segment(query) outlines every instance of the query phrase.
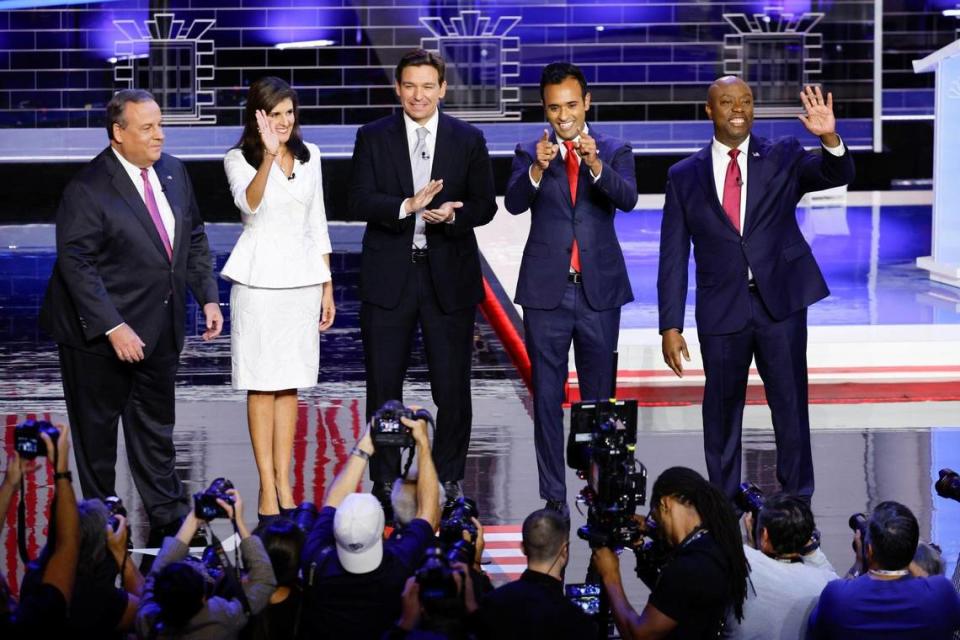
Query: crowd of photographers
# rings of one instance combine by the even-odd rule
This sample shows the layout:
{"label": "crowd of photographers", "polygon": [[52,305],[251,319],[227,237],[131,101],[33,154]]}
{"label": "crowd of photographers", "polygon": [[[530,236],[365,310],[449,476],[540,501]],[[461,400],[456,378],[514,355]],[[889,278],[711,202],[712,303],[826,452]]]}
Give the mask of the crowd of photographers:
{"label": "crowd of photographers", "polygon": [[[53,503],[47,544],[25,572],[18,603],[8,592],[6,578],[0,575],[0,638],[90,637],[101,638],[382,638],[391,639],[606,638],[610,624],[625,638],[951,638],[960,627],[960,599],[935,545],[920,542],[918,521],[905,505],[884,501],[870,514],[851,517],[855,563],[842,579],[819,548],[819,536],[808,502],[786,494],[766,496],[747,484],[735,505],[693,470],[681,467],[667,469],[654,481],[647,518],[633,514],[636,501],[645,502],[645,475],[623,461],[598,469],[587,527],[578,532],[593,548],[591,571],[594,584],[564,586],[571,541],[569,519],[547,508],[530,513],[522,525],[522,548],[528,566],[519,579],[494,590],[481,565],[485,539],[475,503],[464,497],[445,502],[431,455],[427,420],[400,417],[414,467],[395,483],[391,497],[395,521],[388,523],[378,498],[356,491],[377,442],[368,429],[352,450],[318,510],[307,502],[290,518],[279,518],[251,533],[244,523],[242,498],[227,480],[219,479],[195,497],[195,506],[174,537],[167,537],[154,561],[143,563],[144,575],[131,557],[126,515],[119,501],[76,500],[69,469],[70,439],[66,426],[36,429],[34,456],[12,455],[0,491],[0,518],[4,519],[26,472],[40,462],[28,458],[44,455],[54,471]],[[638,612],[624,594],[618,551],[633,549],[637,575],[652,591],[644,607]],[[617,519],[597,507],[604,481],[621,492],[629,486],[628,510]],[[238,543],[228,552],[207,525],[218,518],[232,523]],[[615,442],[605,453],[602,441],[591,455],[614,461]],[[199,539],[206,546],[201,560],[189,555]]]}

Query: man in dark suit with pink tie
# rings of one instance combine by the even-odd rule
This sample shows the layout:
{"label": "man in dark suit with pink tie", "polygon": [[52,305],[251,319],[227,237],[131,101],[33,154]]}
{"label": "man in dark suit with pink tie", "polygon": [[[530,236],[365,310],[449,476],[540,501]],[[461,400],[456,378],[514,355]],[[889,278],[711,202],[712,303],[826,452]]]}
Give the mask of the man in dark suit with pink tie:
{"label": "man in dark suit with pink tie", "polygon": [[175,469],[173,434],[175,419],[174,387],[179,356],[184,340],[184,318],[187,286],[202,307],[206,322],[205,341],[218,336],[223,323],[206,235],[184,163],[162,152],[164,138],[161,110],[151,94],[142,90],[119,91],[107,105],[107,130],[111,144],[83,168],[65,189],[56,218],[57,258],[40,315],[41,326],[58,342],[64,392],[84,498],[102,498],[115,494],[118,420],[122,417],[126,451],[132,475],[152,526],[148,546],[159,545],[164,535],[174,535],[191,504]]}
{"label": "man in dark suit with pink tie", "polygon": [[692,240],[696,267],[696,322],[706,379],[703,406],[704,445],[709,479],[731,498],[741,482],[741,428],[750,362],[755,358],[772,414],[777,450],[777,478],[786,492],[809,499],[815,489],[809,430],[806,352],[808,306],[830,294],[823,276],[796,220],[796,206],[805,193],[848,184],[854,177],[854,162],[836,132],[832,95],[807,86],[800,96],[806,113],[798,117],[809,131],[820,139],[822,149],[817,153],[805,150],[797,139],[790,137],[773,141],[751,135],[754,107],[751,88],[739,78],[729,76],[718,79],[709,89],[706,112],[714,124],[714,140],[703,149],[673,166],[669,171],[661,233],[658,285],[659,323],[664,361],[680,377],[683,373],[683,359],[690,360],[682,332],[688,284],[688,262]]}
{"label": "man in dark suit with pink tie", "polygon": [[572,341],[582,399],[609,399],[613,385],[613,354],[617,347],[621,307],[634,299],[614,225],[616,211],[632,211],[638,198],[632,149],[628,143],[605,135],[585,123],[591,100],[582,71],[571,63],[551,63],[542,71],[540,89],[546,117],[552,128],[538,140],[517,145],[504,206],[514,215],[531,210],[531,227],[522,259],[515,301],[523,307],[526,348],[531,359],[534,402],[534,422],[540,493],[547,507],[568,516],[563,451],[563,388],[568,374],[568,354]]}

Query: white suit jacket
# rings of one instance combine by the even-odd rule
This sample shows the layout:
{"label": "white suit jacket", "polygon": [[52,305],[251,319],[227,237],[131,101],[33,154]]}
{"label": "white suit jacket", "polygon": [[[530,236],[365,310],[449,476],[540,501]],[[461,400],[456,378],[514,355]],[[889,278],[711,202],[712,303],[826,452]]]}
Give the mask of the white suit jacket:
{"label": "white suit jacket", "polygon": [[244,192],[256,174],[256,169],[247,162],[239,149],[231,149],[224,158],[224,165],[234,202],[242,214],[243,231],[221,273],[223,278],[252,287],[271,288],[292,288],[319,284],[331,280],[331,274],[322,256],[331,252],[323,197],[320,153],[316,145],[306,142],[311,158],[305,163],[295,160],[293,180],[288,180],[277,164],[272,165],[262,200],[256,209],[250,209]]}

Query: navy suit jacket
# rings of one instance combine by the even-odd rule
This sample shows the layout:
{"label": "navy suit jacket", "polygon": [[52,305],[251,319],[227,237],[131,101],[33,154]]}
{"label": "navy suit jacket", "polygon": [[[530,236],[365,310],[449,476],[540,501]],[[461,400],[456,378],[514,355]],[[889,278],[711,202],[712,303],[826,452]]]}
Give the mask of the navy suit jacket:
{"label": "navy suit jacket", "polygon": [[[353,155],[352,177],[349,189],[349,207],[353,217],[368,221],[363,239],[360,295],[362,300],[389,309],[397,306],[412,265],[410,257],[416,216],[399,217],[401,202],[415,194],[409,148],[403,116],[401,112],[365,125],[358,130]],[[440,306],[447,313],[478,304],[484,296],[478,247],[473,228],[489,223],[497,211],[493,174],[484,137],[479,129],[440,112],[431,175],[432,179],[444,179],[443,187],[427,208],[436,207],[448,201],[462,201],[464,206],[455,210],[455,221],[450,224],[426,224],[426,232],[431,277]]]}
{"label": "navy suit jacket", "polygon": [[727,217],[717,195],[712,166],[711,145],[670,167],[661,230],[658,290],[660,332],[673,327],[682,331],[688,283],[688,261],[692,240],[696,267],[696,321],[698,333],[712,335],[736,332],[746,326],[750,315],[747,268],[751,270],[761,299],[774,319],[781,319],[827,296],[829,291],[809,246],[802,236],[796,218],[796,206],[805,193],[848,184],[854,178],[854,165],[849,149],[839,158],[823,150],[819,153],[808,152],[792,137],[772,141],[751,135],[747,160],[746,212],[742,237]]}
{"label": "navy suit jacket", "polygon": [[79,172],[65,189],[56,217],[57,258],[40,313],[41,327],[61,344],[112,357],[115,353],[104,333],[125,321],[145,342],[144,357],[152,353],[167,315],[172,313],[177,349],[182,348],[184,337],[184,315],[187,285],[200,305],[218,301],[218,292],[204,227],[185,166],[175,158],[164,153],[154,166],[175,219],[175,226],[172,263],[168,257],[144,201],[109,146]]}
{"label": "navy suit jacket", "polygon": [[530,209],[532,215],[530,232],[523,253],[515,302],[526,307],[547,310],[555,308],[560,304],[568,279],[571,247],[575,236],[579,246],[584,294],[594,310],[605,310],[622,306],[634,299],[614,225],[616,210],[631,211],[636,204],[638,196],[633,155],[629,143],[605,136],[591,127],[590,134],[596,141],[599,157],[605,165],[596,184],[584,162],[580,163],[576,203],[572,204],[564,159],[559,152],[543,174],[539,187],[534,189],[529,176],[530,165],[535,163],[537,140],[517,146],[505,199],[506,210],[515,215]]}

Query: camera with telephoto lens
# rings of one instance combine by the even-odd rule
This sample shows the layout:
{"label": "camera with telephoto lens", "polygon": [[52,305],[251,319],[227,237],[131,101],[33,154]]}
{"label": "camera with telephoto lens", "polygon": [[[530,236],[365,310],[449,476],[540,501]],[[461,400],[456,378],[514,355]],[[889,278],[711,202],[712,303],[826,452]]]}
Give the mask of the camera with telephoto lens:
{"label": "camera with telephoto lens", "polygon": [[116,496],[109,496],[102,499],[110,515],[108,522],[114,532],[116,532],[120,526],[120,522],[117,516],[127,517],[127,511],[120,498]]}
{"label": "camera with telephoto lens", "polygon": [[398,401],[392,400],[387,402],[371,417],[370,433],[375,448],[413,448],[415,444],[412,431],[409,427],[402,423],[401,418],[415,420],[424,419],[431,425],[434,419],[426,409],[411,410]]}
{"label": "camera with telephoto lens", "polygon": [[221,477],[214,480],[206,490],[194,494],[194,510],[197,518],[204,521],[209,521],[218,518],[230,518],[228,512],[217,503],[217,498],[232,505],[235,500],[226,492],[234,488],[233,482]]}
{"label": "camera with telephoto lens", "polygon": [[580,478],[587,480],[587,485],[580,493],[578,500],[588,505],[587,524],[578,529],[578,536],[588,542],[592,548],[602,547],[621,548],[629,545],[640,537],[639,528],[633,517],[637,507],[646,503],[646,468],[635,459],[637,424],[637,401],[582,402],[573,405],[567,451],[568,465],[577,471]]}
{"label": "camera with telephoto lens", "polygon": [[948,468],[944,468],[939,471],[939,478],[935,485],[935,490],[940,497],[951,499],[956,501],[960,501],[960,474]]}
{"label": "camera with telephoto lens", "polygon": [[734,497],[734,502],[737,508],[742,512],[747,512],[751,513],[756,521],[757,517],[765,502],[764,493],[757,485],[751,482],[742,482],[737,492]]}
{"label": "camera with telephoto lens", "polygon": [[45,443],[40,434],[46,434],[50,439],[54,447],[58,444],[59,430],[49,422],[41,420],[28,419],[15,427],[14,432],[15,449],[21,458],[28,460],[50,455]]}
{"label": "camera with telephoto lens", "polygon": [[[478,533],[476,525],[472,521],[473,517],[479,520],[479,513],[475,500],[462,496],[454,500],[448,501],[443,507],[438,534],[438,539],[446,550],[448,561],[453,562],[462,562],[470,566],[474,563]],[[468,534],[469,540],[464,539],[464,531]]]}
{"label": "camera with telephoto lens", "polygon": [[431,546],[426,550],[423,563],[414,575],[419,587],[419,596],[421,604],[426,608],[432,603],[437,603],[457,598],[459,591],[454,576],[456,569],[452,566],[452,562],[445,554],[443,548],[439,546]]}

